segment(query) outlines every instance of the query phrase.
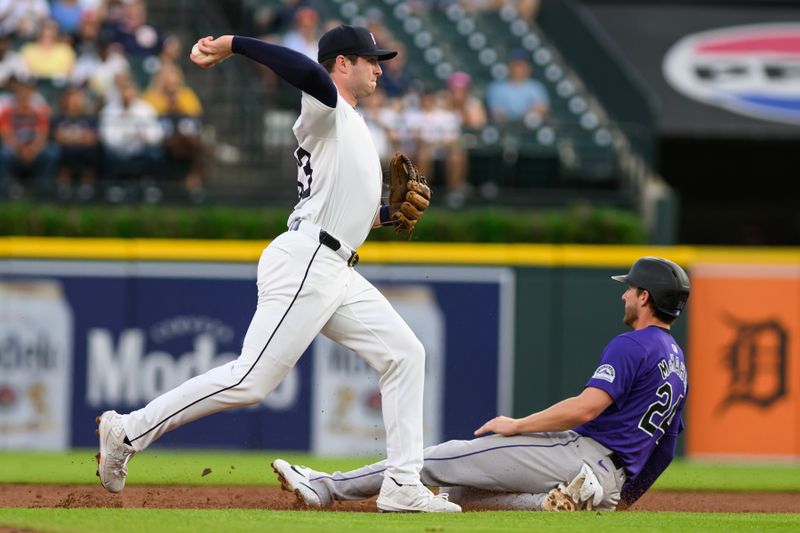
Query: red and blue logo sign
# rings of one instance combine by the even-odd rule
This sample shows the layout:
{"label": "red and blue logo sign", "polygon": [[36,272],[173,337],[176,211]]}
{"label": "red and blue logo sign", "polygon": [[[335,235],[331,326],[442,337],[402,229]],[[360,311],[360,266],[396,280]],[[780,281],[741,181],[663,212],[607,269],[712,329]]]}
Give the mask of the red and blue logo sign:
{"label": "red and blue logo sign", "polygon": [[738,26],[712,30],[686,36],[670,48],[665,57],[663,65],[664,76],[675,89],[688,97],[738,113],[760,119],[800,125],[800,22]]}

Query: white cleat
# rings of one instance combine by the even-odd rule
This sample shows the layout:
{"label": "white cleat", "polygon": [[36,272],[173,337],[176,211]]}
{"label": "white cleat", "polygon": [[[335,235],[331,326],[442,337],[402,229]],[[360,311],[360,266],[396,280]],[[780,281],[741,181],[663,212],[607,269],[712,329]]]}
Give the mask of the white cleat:
{"label": "white cleat", "polygon": [[283,490],[294,493],[299,503],[306,507],[318,509],[324,507],[322,500],[317,492],[311,487],[309,478],[311,470],[305,467],[292,465],[281,459],[277,459],[272,464],[272,469],[277,475]]}
{"label": "white cleat", "polygon": [[378,511],[387,512],[425,512],[429,513],[442,512],[462,512],[461,507],[448,499],[448,494],[434,495],[428,488],[421,484],[413,485],[399,485],[391,477],[386,477],[383,481],[377,503]]}
{"label": "white cleat", "polygon": [[127,464],[131,457],[135,454],[135,450],[130,446],[124,443],[125,435],[121,415],[112,410],[105,412],[95,420],[99,425],[97,432],[99,439],[99,452],[96,457],[99,464],[97,472],[103,487],[110,492],[119,493],[124,489],[127,473]]}
{"label": "white cleat", "polygon": [[557,512],[562,511],[591,510],[601,503],[604,495],[604,491],[594,472],[585,462],[578,474],[567,486],[563,483],[548,493],[542,505],[543,510]]}

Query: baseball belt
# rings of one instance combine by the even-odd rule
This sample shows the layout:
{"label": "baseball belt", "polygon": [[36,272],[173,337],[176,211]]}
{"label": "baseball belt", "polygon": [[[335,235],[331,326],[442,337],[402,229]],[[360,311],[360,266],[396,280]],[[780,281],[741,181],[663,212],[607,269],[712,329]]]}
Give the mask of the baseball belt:
{"label": "baseball belt", "polygon": [[621,459],[616,453],[612,451],[608,456],[612,463],[616,469],[625,469],[625,467],[624,463]]}
{"label": "baseball belt", "polygon": [[319,226],[305,220],[297,219],[289,225],[289,231],[299,231],[309,236],[335,252],[346,261],[348,266],[353,267],[357,265],[359,261],[359,256],[357,252],[341,242]]}

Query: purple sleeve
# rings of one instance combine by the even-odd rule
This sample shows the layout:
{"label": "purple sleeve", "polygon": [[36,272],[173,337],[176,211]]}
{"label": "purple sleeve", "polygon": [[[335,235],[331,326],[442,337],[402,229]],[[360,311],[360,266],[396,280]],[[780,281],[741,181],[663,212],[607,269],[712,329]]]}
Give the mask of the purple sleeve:
{"label": "purple sleeve", "polygon": [[636,377],[641,360],[645,352],[637,342],[623,335],[620,335],[611,340],[604,350],[598,366],[594,373],[587,383],[586,387],[594,387],[603,390],[609,394],[618,408],[622,408],[626,401]]}
{"label": "purple sleeve", "polygon": [[234,36],[232,42],[232,52],[245,56],[272,69],[277,75],[295,87],[315,98],[330,108],[336,107],[337,97],[337,90],[329,75],[323,67],[303,54],[282,46],[268,43],[254,38]]}
{"label": "purple sleeve", "polygon": [[621,490],[620,499],[629,506],[632,505],[646,492],[669,465],[673,459],[677,438],[677,434],[666,434],[661,440],[638,475],[632,479],[626,481]]}

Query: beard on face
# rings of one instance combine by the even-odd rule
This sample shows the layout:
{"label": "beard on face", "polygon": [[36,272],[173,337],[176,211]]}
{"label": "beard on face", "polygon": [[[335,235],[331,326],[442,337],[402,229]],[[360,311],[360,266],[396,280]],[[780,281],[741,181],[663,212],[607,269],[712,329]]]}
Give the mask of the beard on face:
{"label": "beard on face", "polygon": [[635,307],[626,305],[624,311],[624,316],[623,320],[624,324],[632,328],[638,319],[638,311]]}

